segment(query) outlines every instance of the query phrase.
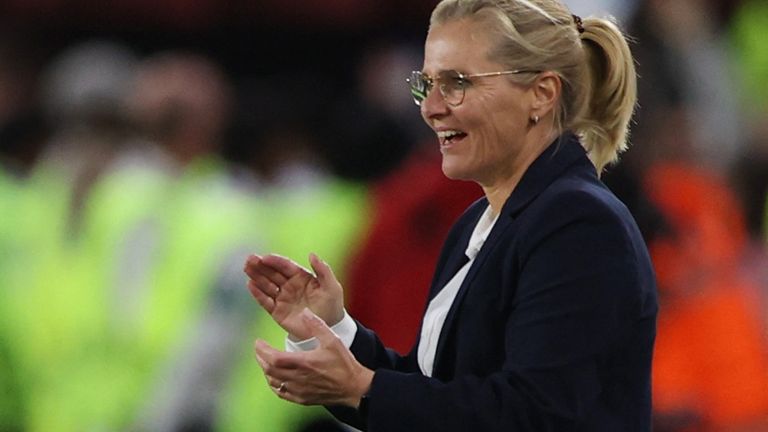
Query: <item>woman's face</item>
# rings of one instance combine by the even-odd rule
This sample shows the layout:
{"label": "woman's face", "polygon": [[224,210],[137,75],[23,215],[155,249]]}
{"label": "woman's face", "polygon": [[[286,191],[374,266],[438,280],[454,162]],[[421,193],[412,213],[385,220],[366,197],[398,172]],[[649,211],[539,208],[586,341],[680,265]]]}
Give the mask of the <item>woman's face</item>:
{"label": "woman's face", "polygon": [[[449,178],[475,181],[485,187],[492,187],[500,181],[514,177],[517,171],[526,168],[520,165],[523,161],[533,98],[532,92],[528,87],[512,83],[506,76],[469,78],[462,103],[457,106],[448,105],[440,93],[437,82],[421,106],[421,114],[427,124],[437,133],[443,158],[442,167],[444,174]],[[423,72],[430,77],[438,76],[441,72],[453,70],[466,74],[504,71],[509,68],[488,59],[487,55],[491,46],[482,24],[468,19],[464,19],[433,26],[426,39]]]}

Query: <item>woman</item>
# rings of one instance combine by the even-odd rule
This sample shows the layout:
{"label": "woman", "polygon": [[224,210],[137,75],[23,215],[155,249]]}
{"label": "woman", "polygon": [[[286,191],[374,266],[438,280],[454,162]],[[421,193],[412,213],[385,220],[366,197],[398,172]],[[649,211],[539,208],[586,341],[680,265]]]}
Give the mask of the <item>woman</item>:
{"label": "woman", "polygon": [[650,431],[650,371],[657,305],[653,272],[644,243],[628,211],[599,180],[599,172],[623,150],[636,95],[633,62],[626,41],[615,25],[603,19],[579,19],[556,0],[443,0],[433,12],[425,47],[424,68],[410,77],[411,91],[426,123],[438,134],[444,174],[450,178],[475,181],[482,186],[486,197],[473,204],[451,230],[437,265],[420,334],[410,354],[403,357],[384,347],[374,333],[349,317],[343,309],[342,290],[329,267],[315,256],[309,257],[315,275],[282,256],[250,256],[246,264],[250,290],[256,299],[289,334],[286,353],[274,349],[262,341],[256,341],[257,358],[277,396],[299,404],[325,404],[340,419],[359,428],[375,431]]}

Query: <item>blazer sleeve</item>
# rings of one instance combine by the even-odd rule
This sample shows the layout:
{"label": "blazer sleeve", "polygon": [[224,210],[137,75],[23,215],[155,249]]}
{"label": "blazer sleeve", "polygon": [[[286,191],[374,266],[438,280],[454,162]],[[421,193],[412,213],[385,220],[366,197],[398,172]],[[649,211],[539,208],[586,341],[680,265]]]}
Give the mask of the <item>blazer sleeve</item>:
{"label": "blazer sleeve", "polygon": [[[408,355],[402,356],[392,349],[386,348],[375,332],[365,327],[361,323],[357,322],[358,329],[350,350],[358,361],[369,369],[375,370],[391,370],[406,374],[420,374],[416,358],[416,348],[412,349]],[[368,430],[367,423],[364,413],[352,408],[340,406],[327,406],[328,411],[341,421],[360,430]]]}
{"label": "blazer sleeve", "polygon": [[[369,396],[367,422],[373,432],[418,431],[551,431],[572,430],[576,424],[583,424],[585,415],[594,411],[598,395],[602,390],[601,363],[612,361],[611,350],[630,333],[634,322],[642,315],[641,287],[648,283],[638,270],[638,240],[627,226],[633,224],[628,217],[592,195],[572,194],[558,197],[538,210],[530,226],[519,226],[519,231],[525,232],[524,240],[514,240],[501,252],[505,261],[490,261],[488,265],[500,265],[504,268],[488,268],[483,271],[513,276],[499,279],[509,285],[499,288],[510,290],[508,312],[499,326],[504,326],[503,365],[496,371],[465,374],[444,382],[412,372],[384,368],[376,370]],[[370,351],[374,358],[381,359],[387,356],[376,348]],[[479,273],[476,282],[497,280]],[[463,321],[459,326],[472,325]]]}

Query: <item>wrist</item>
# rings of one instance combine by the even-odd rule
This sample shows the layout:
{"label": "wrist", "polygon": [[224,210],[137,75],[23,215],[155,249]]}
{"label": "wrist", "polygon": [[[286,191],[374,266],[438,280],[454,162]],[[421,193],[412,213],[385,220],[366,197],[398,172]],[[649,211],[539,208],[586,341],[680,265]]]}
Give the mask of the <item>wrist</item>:
{"label": "wrist", "polygon": [[350,405],[351,406],[361,411],[367,408],[367,400],[373,378],[375,372],[367,368],[363,367],[358,379],[355,380],[356,384],[353,396]]}

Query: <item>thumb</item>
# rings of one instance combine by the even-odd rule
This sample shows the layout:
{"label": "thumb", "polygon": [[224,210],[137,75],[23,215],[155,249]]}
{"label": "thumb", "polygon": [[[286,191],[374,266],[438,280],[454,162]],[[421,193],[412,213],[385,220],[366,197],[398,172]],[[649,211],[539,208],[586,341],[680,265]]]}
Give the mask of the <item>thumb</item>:
{"label": "thumb", "polygon": [[311,253],[309,257],[310,264],[317,277],[321,283],[321,285],[326,285],[330,283],[337,283],[337,280],[330,266],[325,262],[318,257],[315,253]]}
{"label": "thumb", "polygon": [[316,315],[308,308],[306,308],[300,313],[302,318],[311,335],[316,338],[321,346],[328,346],[338,340],[338,338],[323,320]]}

